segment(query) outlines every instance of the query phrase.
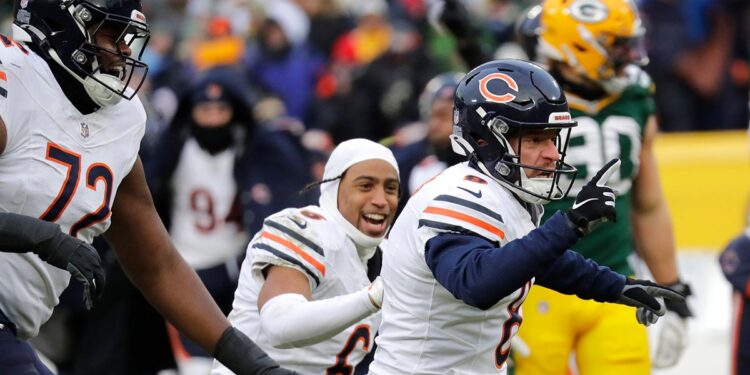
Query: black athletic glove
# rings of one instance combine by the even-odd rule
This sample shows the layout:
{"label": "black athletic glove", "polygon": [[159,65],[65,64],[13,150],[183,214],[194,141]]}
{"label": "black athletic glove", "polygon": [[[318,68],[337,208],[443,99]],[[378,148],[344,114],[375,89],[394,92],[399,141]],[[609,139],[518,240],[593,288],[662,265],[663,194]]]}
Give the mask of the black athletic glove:
{"label": "black athletic glove", "polygon": [[46,262],[61,269],[69,271],[74,277],[84,285],[84,301],[87,309],[91,308],[96,300],[101,297],[105,286],[105,276],[98,253],[90,244],[62,232],[58,224],[22,215],[10,213],[0,213],[0,251],[18,253],[33,252]]}
{"label": "black athletic glove", "polygon": [[[665,305],[667,310],[675,313],[681,318],[685,319],[693,316],[692,312],[687,304],[685,298],[681,301],[667,299],[669,300],[665,300]],[[693,295],[691,289],[689,285],[679,280],[675,283],[666,286],[675,291],[686,297]]]}
{"label": "black athletic glove", "polygon": [[636,313],[636,317],[639,323],[648,326],[656,322],[658,318],[664,315],[667,310],[664,302],[656,298],[663,298],[674,302],[681,303],[685,303],[685,296],[665,286],[649,281],[628,278],[624,287],[616,302],[622,304],[630,306],[637,307]]}
{"label": "black athletic glove", "polygon": [[577,231],[580,237],[589,233],[598,225],[607,221],[616,221],[615,198],[615,193],[613,189],[605,185],[609,178],[620,167],[620,160],[616,158],[611,160],[601,169],[597,173],[587,184],[583,186],[576,198],[575,202],[566,215],[572,227]]}
{"label": "black athletic glove", "polygon": [[282,368],[248,337],[245,334],[233,327],[229,327],[224,332],[216,345],[214,352],[214,357],[225,366],[236,374],[241,375],[294,375],[298,373]]}

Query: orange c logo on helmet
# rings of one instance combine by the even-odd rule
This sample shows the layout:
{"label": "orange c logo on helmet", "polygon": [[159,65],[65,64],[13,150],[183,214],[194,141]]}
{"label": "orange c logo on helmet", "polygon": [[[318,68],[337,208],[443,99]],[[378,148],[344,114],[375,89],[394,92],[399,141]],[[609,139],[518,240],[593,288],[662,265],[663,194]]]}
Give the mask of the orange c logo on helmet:
{"label": "orange c logo on helmet", "polygon": [[516,98],[516,96],[509,92],[501,95],[491,92],[488,87],[489,82],[494,79],[499,79],[505,82],[512,91],[518,92],[518,86],[514,79],[508,75],[503,73],[491,73],[479,80],[479,89],[482,96],[486,99],[493,102],[502,103],[510,102]]}

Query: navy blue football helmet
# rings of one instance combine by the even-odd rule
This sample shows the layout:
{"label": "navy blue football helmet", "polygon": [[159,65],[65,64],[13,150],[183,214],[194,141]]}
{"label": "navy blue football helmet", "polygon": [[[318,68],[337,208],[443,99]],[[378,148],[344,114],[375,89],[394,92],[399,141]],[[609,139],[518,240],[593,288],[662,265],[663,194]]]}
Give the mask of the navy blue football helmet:
{"label": "navy blue football helmet", "polygon": [[[577,125],[570,115],[566,98],[561,88],[551,75],[535,64],[521,60],[505,59],[485,63],[466,74],[457,87],[454,97],[453,133],[451,137],[454,152],[466,156],[484,173],[510,189],[520,198],[531,203],[543,203],[564,198],[569,190],[577,169],[563,162],[571,128]],[[509,143],[508,138],[522,139],[526,131],[559,129],[556,144],[560,158],[552,170],[520,163],[520,150],[514,150]],[[524,168],[544,171],[546,177],[527,178]],[[560,187],[561,176],[566,176],[567,187]]]}
{"label": "navy blue football helmet", "polygon": [[[122,98],[131,99],[136,93],[145,79],[148,67],[140,59],[150,36],[149,27],[143,14],[140,0],[16,0],[14,15],[13,36],[16,40],[35,44],[47,61],[57,63],[82,84],[93,101],[101,106],[109,106],[115,104]],[[97,35],[107,35],[112,41],[115,48],[103,48],[96,43]],[[111,66],[103,63],[104,60],[118,62]]]}

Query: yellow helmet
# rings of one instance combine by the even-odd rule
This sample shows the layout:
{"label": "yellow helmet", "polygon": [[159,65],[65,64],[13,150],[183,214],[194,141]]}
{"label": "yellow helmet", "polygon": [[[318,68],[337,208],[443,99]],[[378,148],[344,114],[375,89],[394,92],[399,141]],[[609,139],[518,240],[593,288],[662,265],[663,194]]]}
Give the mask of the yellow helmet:
{"label": "yellow helmet", "polygon": [[619,70],[629,63],[643,64],[647,61],[642,46],[642,40],[645,32],[636,7],[632,0],[546,0],[542,5],[539,33],[539,54],[543,57],[562,62],[575,69],[584,77],[597,82],[603,82],[615,78]]}

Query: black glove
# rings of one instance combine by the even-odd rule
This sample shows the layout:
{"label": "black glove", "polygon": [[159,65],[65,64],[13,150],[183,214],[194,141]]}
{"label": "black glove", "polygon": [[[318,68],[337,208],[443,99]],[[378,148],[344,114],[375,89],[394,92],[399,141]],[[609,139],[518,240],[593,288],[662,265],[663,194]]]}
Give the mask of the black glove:
{"label": "black glove", "polygon": [[91,308],[96,300],[101,297],[105,286],[105,276],[98,253],[90,244],[62,232],[58,224],[22,215],[10,213],[1,213],[0,218],[0,251],[7,252],[21,253],[30,251],[35,253],[44,261],[54,266],[67,271],[76,279],[84,285],[84,301],[87,309]]}
{"label": "black glove", "polygon": [[105,274],[101,264],[101,259],[96,249],[89,244],[77,238],[59,232],[58,236],[53,237],[46,248],[43,242],[40,247],[33,249],[40,257],[48,263],[59,268],[67,270],[77,280],[83,284],[84,288],[84,300],[86,309],[91,309],[95,301],[102,297],[105,285]]}
{"label": "black glove", "polygon": [[630,306],[637,307],[636,313],[636,317],[639,323],[648,326],[654,323],[667,312],[665,304],[658,299],[659,297],[679,303],[685,303],[685,296],[665,286],[649,281],[628,278],[619,298],[614,302]]}
{"label": "black glove", "polygon": [[236,374],[241,375],[294,375],[298,373],[282,368],[248,337],[245,334],[233,327],[228,327],[224,332],[216,345],[214,352],[214,357],[225,366]]}
{"label": "black glove", "polygon": [[609,178],[620,167],[620,160],[616,158],[611,160],[601,169],[597,173],[587,184],[583,186],[576,198],[575,202],[566,215],[572,227],[577,231],[580,236],[590,233],[593,228],[602,223],[608,221],[616,222],[615,197],[615,191],[610,187],[605,185]]}
{"label": "black glove", "polygon": [[[677,300],[669,300],[665,300],[666,309],[675,313],[681,318],[685,319],[693,316],[693,314],[686,302],[686,300],[679,301]],[[667,285],[666,286],[675,291],[686,297],[693,295],[691,289],[689,285],[679,280],[675,283]]]}

